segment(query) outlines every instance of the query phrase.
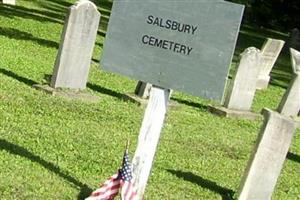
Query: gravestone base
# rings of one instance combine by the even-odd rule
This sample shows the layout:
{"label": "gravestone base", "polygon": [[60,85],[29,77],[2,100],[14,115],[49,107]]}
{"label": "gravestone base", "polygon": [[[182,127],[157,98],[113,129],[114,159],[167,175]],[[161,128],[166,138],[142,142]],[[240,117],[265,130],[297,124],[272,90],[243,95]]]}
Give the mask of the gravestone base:
{"label": "gravestone base", "polygon": [[100,99],[100,97],[96,96],[94,96],[84,91],[80,90],[63,89],[57,88],[53,88],[48,85],[44,85],[36,84],[37,85],[33,85],[33,86],[35,89],[43,91],[54,96],[57,96],[66,98],[72,100],[78,100],[90,103],[98,103]]}
{"label": "gravestone base", "polygon": [[[139,105],[140,106],[146,106],[148,103],[148,99],[142,98],[139,96],[135,94],[131,93],[126,93],[128,94],[124,94],[124,99],[135,103]],[[169,104],[168,107],[176,107],[180,105],[176,102],[171,100],[169,100]]]}
{"label": "gravestone base", "polygon": [[224,107],[214,106],[209,105],[208,110],[213,114],[215,114],[223,117],[232,118],[244,119],[255,120],[260,119],[263,117],[259,114],[248,111],[236,110],[229,109]]}
{"label": "gravestone base", "polygon": [[2,0],[1,2],[4,4],[15,5],[16,5],[16,0]]}
{"label": "gravestone base", "polygon": [[269,85],[270,77],[267,79],[258,79],[257,82],[256,89],[260,90],[267,89],[268,85]]}
{"label": "gravestone base", "polygon": [[148,99],[142,98],[139,96],[133,93],[126,93],[128,94],[124,94],[124,99],[128,100],[137,104],[140,106],[144,106],[147,105],[148,101]]}

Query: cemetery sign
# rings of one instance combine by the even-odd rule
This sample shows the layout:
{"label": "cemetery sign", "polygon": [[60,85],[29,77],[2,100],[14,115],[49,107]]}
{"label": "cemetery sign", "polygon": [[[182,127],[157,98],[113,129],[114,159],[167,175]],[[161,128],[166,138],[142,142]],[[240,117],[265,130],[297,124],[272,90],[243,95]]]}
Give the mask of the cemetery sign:
{"label": "cemetery sign", "polygon": [[218,0],[209,0],[193,1],[189,0],[181,1],[156,1],[114,0],[112,12],[104,45],[104,51],[101,60],[101,66],[106,70],[124,75],[165,88],[176,89],[197,96],[201,96],[209,99],[222,100],[230,64],[234,50],[244,7],[240,5]]}

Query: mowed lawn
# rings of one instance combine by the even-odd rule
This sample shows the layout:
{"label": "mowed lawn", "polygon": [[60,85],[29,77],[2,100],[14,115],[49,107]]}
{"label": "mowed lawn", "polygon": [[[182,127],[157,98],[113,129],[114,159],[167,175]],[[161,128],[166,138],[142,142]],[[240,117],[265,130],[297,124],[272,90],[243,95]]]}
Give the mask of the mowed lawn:
{"label": "mowed lawn", "polygon": [[[102,71],[98,64],[103,47],[104,36],[110,12],[111,2],[102,0],[96,2],[102,15],[86,91],[101,98],[99,103],[87,103],[51,96],[34,89],[32,85],[49,83],[59,44],[65,16],[68,8],[75,1],[51,0],[17,0],[17,6],[0,5],[0,200],[43,199],[83,199],[102,182],[115,173],[120,165],[126,141],[131,140],[130,155],[134,154],[138,135],[145,108],[141,107],[134,103],[123,100],[123,95],[134,91],[137,82],[122,76]],[[179,105],[169,109],[158,148],[153,168],[145,194],[145,200],[178,199],[229,199],[236,198],[239,184],[263,120],[252,121],[222,118],[211,114],[207,111],[207,105],[216,103],[196,97],[175,92],[171,100]],[[300,199],[300,132],[298,128],[294,138],[273,196],[275,200]],[[279,59],[272,73],[272,82],[267,90],[257,92],[254,100],[253,111],[259,113],[263,107],[276,109],[291,77],[290,70],[291,66],[288,54],[282,54]],[[265,29],[259,29],[243,24],[231,71],[233,72],[240,53],[250,45],[260,48],[266,37],[286,38],[287,34]]]}

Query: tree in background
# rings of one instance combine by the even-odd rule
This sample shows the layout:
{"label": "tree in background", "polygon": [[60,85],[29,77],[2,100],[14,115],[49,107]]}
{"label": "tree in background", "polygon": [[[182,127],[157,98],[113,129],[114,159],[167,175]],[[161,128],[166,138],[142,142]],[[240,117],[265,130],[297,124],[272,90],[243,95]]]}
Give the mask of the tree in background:
{"label": "tree in background", "polygon": [[245,15],[245,19],[244,17],[245,22],[254,25],[280,30],[286,32],[294,28],[300,29],[300,0],[229,0],[229,1],[246,5]]}

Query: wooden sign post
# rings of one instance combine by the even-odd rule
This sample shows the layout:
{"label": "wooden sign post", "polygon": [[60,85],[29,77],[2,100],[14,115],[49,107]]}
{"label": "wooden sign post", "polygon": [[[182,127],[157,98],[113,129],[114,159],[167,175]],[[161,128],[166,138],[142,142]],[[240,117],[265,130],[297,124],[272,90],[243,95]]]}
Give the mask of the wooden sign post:
{"label": "wooden sign post", "polygon": [[140,131],[138,141],[138,145],[135,154],[133,158],[133,172],[134,182],[137,187],[137,191],[138,199],[142,199],[143,195],[148,179],[151,169],[154,157],[159,140],[161,131],[167,110],[169,100],[170,90],[161,88],[153,86],[150,92],[150,96]]}
{"label": "wooden sign post", "polygon": [[171,89],[179,90],[194,95],[222,102],[230,65],[236,42],[244,6],[219,0],[199,1],[186,0],[182,1],[156,1],[114,0],[107,33],[100,65],[105,70],[117,73],[154,85],[150,92],[150,96],[140,131],[137,147],[133,160],[133,178],[137,189],[138,199],[142,199],[151,169],[167,109]]}

